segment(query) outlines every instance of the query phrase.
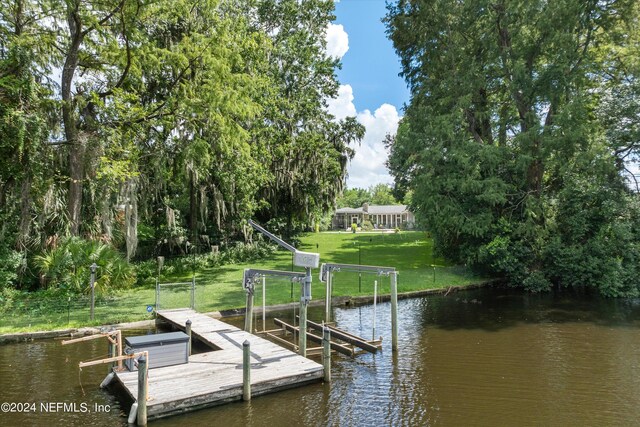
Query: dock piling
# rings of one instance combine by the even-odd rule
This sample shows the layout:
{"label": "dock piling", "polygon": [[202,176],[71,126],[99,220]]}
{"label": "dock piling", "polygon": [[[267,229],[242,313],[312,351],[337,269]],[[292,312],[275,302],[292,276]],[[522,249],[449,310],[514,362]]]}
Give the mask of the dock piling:
{"label": "dock piling", "polygon": [[137,426],[143,426],[147,425],[147,383],[148,371],[147,358],[143,354],[138,360],[138,377],[137,418]]}
{"label": "dock piling", "polygon": [[254,298],[253,293],[253,289],[252,289],[248,291],[247,290],[246,301],[245,326],[244,328],[245,332],[252,333],[253,307]]}
{"label": "dock piling", "polygon": [[330,384],[331,380],[331,365],[330,330],[325,325],[323,328],[323,342],[322,340],[323,348],[323,354],[322,361],[324,373],[324,381]]}
{"label": "dock piling", "polygon": [[247,339],[243,343],[243,401],[251,401],[251,372],[250,349],[250,343]]}
{"label": "dock piling", "polygon": [[398,328],[397,307],[398,303],[397,292],[397,272],[393,271],[390,275],[391,289],[391,309],[392,343],[392,352],[398,352]]}
{"label": "dock piling", "polygon": [[188,319],[185,324],[185,332],[188,337],[188,341],[187,354],[189,356],[191,356],[192,344],[192,332],[191,330],[192,324],[191,320]]}

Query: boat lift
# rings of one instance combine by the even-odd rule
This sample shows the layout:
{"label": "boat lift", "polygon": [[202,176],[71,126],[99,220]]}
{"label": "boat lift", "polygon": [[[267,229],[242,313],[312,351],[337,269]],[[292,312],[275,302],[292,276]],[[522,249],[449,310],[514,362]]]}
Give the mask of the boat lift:
{"label": "boat lift", "polygon": [[307,308],[311,298],[311,285],[312,279],[311,268],[318,268],[320,257],[318,253],[304,252],[298,250],[294,247],[265,229],[261,226],[250,219],[248,223],[251,227],[285,249],[293,253],[293,265],[305,268],[305,273],[273,270],[245,269],[243,277],[243,287],[247,293],[247,299],[245,323],[245,331],[251,332],[251,325],[253,314],[253,297],[256,279],[268,276],[288,277],[293,281],[299,282],[301,286],[300,313],[299,354],[306,358],[306,342]]}
{"label": "boat lift", "polygon": [[331,314],[331,301],[333,281],[333,272],[348,271],[363,273],[372,273],[381,276],[390,276],[391,299],[392,349],[395,353],[398,349],[398,330],[397,307],[397,271],[392,267],[388,267],[348,264],[329,263],[322,263],[320,270],[320,281],[326,283],[325,316],[325,322],[329,323]]}

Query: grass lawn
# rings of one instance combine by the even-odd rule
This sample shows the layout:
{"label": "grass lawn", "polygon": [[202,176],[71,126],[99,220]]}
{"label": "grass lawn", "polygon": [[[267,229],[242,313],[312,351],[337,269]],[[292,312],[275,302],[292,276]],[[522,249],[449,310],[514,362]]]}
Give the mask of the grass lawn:
{"label": "grass lawn", "polygon": [[[464,267],[447,265],[444,260],[432,257],[432,241],[422,232],[407,232],[393,234],[371,233],[310,233],[302,236],[300,250],[320,253],[321,262],[327,262],[372,265],[394,267],[398,270],[398,293],[476,283],[485,279],[474,275]],[[153,317],[146,312],[147,306],[155,304],[155,280],[150,280],[145,284],[118,294],[114,299],[96,307],[95,322],[89,322],[89,307],[74,307],[68,312],[63,307],[55,313],[33,313],[26,315],[5,316],[0,327],[0,333],[36,330],[43,330],[141,320]],[[204,312],[241,308],[245,306],[245,294],[241,287],[243,270],[248,267],[265,269],[292,270],[291,253],[280,250],[267,259],[245,264],[235,264],[196,271],[196,310]],[[389,277],[349,272],[336,272],[333,281],[334,296],[373,295],[374,280],[378,281],[378,294],[390,293]],[[299,300],[300,286],[279,278],[266,278],[266,305],[274,305]],[[189,300],[188,287],[164,288],[161,295],[161,308],[172,308],[188,306]],[[314,270],[312,293],[313,299],[324,299],[325,287],[318,279],[318,270]],[[161,283],[191,280],[191,276],[181,277],[160,277]],[[255,306],[262,305],[262,286],[256,286]]]}

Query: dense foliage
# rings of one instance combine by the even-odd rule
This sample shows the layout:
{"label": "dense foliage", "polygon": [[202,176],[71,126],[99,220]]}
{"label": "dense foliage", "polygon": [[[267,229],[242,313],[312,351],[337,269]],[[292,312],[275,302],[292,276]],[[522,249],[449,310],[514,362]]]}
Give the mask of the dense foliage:
{"label": "dense foliage", "polygon": [[135,0],[5,0],[0,9],[0,258],[0,280],[29,287],[40,283],[38,272],[29,272],[35,254],[54,255],[73,236],[114,247],[126,253],[127,260],[136,255],[139,243],[149,249],[145,254],[182,253],[195,245],[209,250],[211,245],[249,238],[246,219],[256,214],[261,221],[271,220],[308,227],[329,210],[342,190],[348,160],[353,153],[349,145],[363,137],[363,129],[352,117],[338,122],[326,112],[326,99],[337,94],[335,70],[340,63],[326,54],[324,35],[333,13],[333,0],[163,0],[145,3]]}
{"label": "dense foliage", "polygon": [[413,96],[391,146],[389,166],[396,180],[396,190],[401,193],[411,190],[413,209],[432,233],[438,250],[452,259],[508,277],[512,284],[536,291],[547,289],[554,284],[562,286],[593,286],[606,296],[640,295],[638,202],[621,175],[638,151],[638,123],[640,108],[638,102],[639,8],[636,1],[622,0],[604,2],[575,0],[514,2],[501,0],[473,0],[462,2],[451,0],[401,0],[390,7],[386,20],[389,34],[402,61],[403,72]]}
{"label": "dense foliage", "polygon": [[361,207],[364,203],[368,203],[372,205],[391,205],[400,204],[393,195],[391,187],[383,183],[372,186],[367,189],[357,188],[344,190],[343,193],[336,203],[338,208],[349,207],[356,208]]}

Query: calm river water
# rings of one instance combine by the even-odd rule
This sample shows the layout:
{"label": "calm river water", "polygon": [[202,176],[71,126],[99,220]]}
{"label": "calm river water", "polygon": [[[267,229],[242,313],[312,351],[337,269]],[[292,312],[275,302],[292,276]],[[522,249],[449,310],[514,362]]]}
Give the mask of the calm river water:
{"label": "calm river water", "polygon": [[[376,334],[384,337],[384,350],[376,355],[363,354],[351,359],[338,355],[333,357],[332,384],[317,384],[256,398],[249,403],[235,403],[153,422],[153,426],[362,426],[469,426],[514,426],[543,425],[572,426],[639,425],[640,418],[640,300],[608,300],[570,293],[531,295],[512,290],[487,288],[441,296],[399,301],[400,353],[392,354],[390,347],[390,308],[387,302],[377,305]],[[77,369],[77,361],[103,357],[107,351],[103,340],[62,347],[58,339],[0,346],[0,402],[36,403],[36,413],[0,413],[0,426],[46,426],[69,425],[112,426],[126,425],[125,410],[116,398],[98,388],[108,369],[103,366]],[[336,310],[335,317],[340,327],[366,337],[372,336],[372,306]],[[76,412],[69,412],[73,408],[55,407],[59,402],[76,405]],[[322,312],[310,310],[310,319],[320,319]],[[42,411],[43,402],[51,412]],[[282,317],[293,313],[278,313]]]}

